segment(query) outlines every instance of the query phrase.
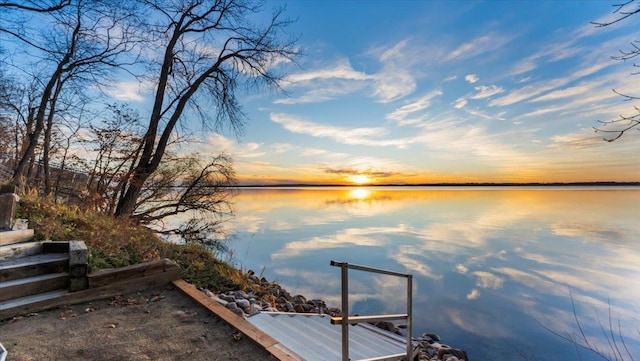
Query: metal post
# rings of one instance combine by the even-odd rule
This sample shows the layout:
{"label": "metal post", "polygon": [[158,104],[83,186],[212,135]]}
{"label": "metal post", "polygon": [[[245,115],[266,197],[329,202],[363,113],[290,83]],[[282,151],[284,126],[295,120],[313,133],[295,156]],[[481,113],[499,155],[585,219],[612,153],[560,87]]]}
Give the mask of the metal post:
{"label": "metal post", "polygon": [[348,271],[347,264],[343,263],[341,266],[341,279],[342,285],[341,290],[342,294],[341,297],[342,303],[341,307],[342,311],[342,361],[349,361],[349,339],[348,306]]}
{"label": "metal post", "polygon": [[407,278],[407,327],[406,331],[407,339],[406,347],[407,353],[407,361],[411,361],[412,355],[412,313],[412,275],[408,275]]}

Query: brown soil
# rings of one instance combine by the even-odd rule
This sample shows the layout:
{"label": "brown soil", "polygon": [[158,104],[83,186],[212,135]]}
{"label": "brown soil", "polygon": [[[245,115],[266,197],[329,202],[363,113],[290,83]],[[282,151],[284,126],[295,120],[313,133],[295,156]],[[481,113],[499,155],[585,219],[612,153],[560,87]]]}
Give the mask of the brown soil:
{"label": "brown soil", "polygon": [[8,351],[7,361],[48,360],[94,360],[98,361],[145,360],[276,360],[268,352],[247,337],[239,337],[234,328],[201,306],[172,286],[167,286],[108,299],[54,309],[23,317],[18,317],[0,322],[0,341]]}

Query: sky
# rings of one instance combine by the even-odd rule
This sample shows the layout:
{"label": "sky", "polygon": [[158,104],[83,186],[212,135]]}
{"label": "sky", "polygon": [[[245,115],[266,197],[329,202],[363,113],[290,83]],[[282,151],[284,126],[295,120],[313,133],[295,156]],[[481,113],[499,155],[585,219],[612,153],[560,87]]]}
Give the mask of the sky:
{"label": "sky", "polygon": [[621,114],[634,115],[634,105],[612,91],[634,93],[640,80],[631,62],[614,61],[610,57],[640,38],[640,15],[610,27],[598,28],[589,22],[612,19],[612,1],[267,1],[265,15],[270,15],[269,7],[286,6],[285,16],[296,20],[287,30],[296,37],[302,54],[297,63],[280,64],[285,74],[282,92],[266,91],[241,95],[239,100],[249,118],[243,135],[206,133],[190,147],[205,154],[225,151],[233,157],[239,184],[314,183],[345,184],[410,184],[414,183],[640,181],[640,138],[636,130],[612,143],[602,141],[604,134],[593,132],[599,121],[613,120]]}

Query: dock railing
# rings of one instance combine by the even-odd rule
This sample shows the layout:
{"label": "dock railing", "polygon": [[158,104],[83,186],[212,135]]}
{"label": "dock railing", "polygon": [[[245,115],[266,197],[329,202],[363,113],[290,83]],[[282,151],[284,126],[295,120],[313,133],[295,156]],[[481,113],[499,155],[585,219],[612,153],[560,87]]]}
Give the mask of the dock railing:
{"label": "dock railing", "polygon": [[[332,317],[331,324],[341,324],[342,350],[342,361],[349,361],[349,325],[361,322],[373,322],[395,320],[405,320],[406,324],[406,354],[385,355],[367,361],[397,359],[405,356],[405,360],[410,361],[413,355],[411,324],[412,316],[412,275],[364,266],[331,260],[329,265],[341,268],[341,303],[342,317]],[[407,279],[407,310],[405,314],[370,315],[371,316],[349,316],[348,291],[348,269],[356,270],[392,276],[402,277]]]}

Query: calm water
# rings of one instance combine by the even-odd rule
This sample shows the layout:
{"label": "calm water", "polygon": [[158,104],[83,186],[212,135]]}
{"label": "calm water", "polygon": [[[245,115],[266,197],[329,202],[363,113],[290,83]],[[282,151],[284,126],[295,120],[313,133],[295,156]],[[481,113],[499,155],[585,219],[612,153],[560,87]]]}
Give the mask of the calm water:
{"label": "calm water", "polygon": [[[640,188],[483,188],[303,188],[299,189],[243,189],[236,199],[237,217],[229,227],[238,235],[231,245],[233,262],[244,269],[252,269],[279,283],[291,292],[325,300],[329,305],[340,306],[340,269],[328,265],[331,259],[414,274],[414,333],[435,332],[441,336],[444,343],[467,350],[472,360],[597,360],[594,354],[576,348],[549,331],[580,337],[573,309],[591,345],[610,351],[611,329],[624,359],[629,359],[624,344],[636,360],[640,360]],[[405,309],[406,280],[350,271],[350,310],[358,314],[403,313]]]}

